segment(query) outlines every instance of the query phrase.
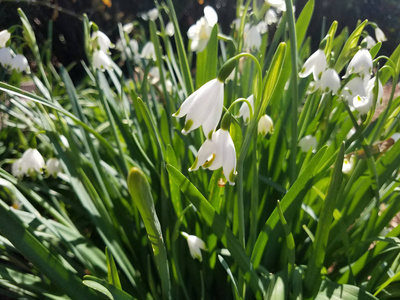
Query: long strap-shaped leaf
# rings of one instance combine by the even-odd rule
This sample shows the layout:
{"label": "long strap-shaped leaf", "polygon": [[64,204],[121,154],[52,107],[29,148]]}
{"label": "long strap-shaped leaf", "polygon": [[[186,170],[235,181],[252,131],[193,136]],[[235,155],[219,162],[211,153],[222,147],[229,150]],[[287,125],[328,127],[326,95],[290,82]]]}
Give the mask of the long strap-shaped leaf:
{"label": "long strap-shaped leaf", "polygon": [[244,274],[250,286],[256,294],[264,290],[263,286],[258,276],[252,266],[250,259],[247,255],[237,239],[226,225],[223,219],[215,210],[212,206],[204,197],[196,187],[177,169],[171,165],[167,165],[167,170],[173,181],[187,197],[190,202],[194,205],[201,214],[206,222],[228,250],[235,261]]}
{"label": "long strap-shaped leaf", "polygon": [[81,299],[85,300],[90,299],[96,299],[96,294],[84,286],[78,276],[63,266],[60,260],[53,255],[21,222],[11,211],[10,208],[0,202],[0,231],[24,256],[38,268],[38,270],[50,279],[54,285],[64,292],[73,299]]}

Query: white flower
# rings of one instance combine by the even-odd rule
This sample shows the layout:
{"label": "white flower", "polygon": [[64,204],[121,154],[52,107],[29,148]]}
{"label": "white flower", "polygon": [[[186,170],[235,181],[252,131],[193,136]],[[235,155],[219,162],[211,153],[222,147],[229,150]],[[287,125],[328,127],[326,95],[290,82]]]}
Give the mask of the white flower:
{"label": "white flower", "polygon": [[67,138],[63,135],[61,135],[60,138],[61,143],[62,143],[65,148],[69,148],[70,146]]}
{"label": "white flower", "polygon": [[29,74],[30,72],[30,68],[27,60],[25,56],[21,54],[17,54],[14,58],[12,58],[10,67],[14,70],[15,70],[19,73],[23,71],[24,71]]}
{"label": "white flower", "polygon": [[330,68],[325,70],[322,74],[320,79],[316,81],[315,86],[317,88],[324,92],[331,92],[336,95],[340,87],[340,78],[336,71]]}
{"label": "white flower", "polygon": [[278,9],[282,11],[286,11],[286,7],[285,0],[265,0],[265,2]]}
{"label": "white flower", "polygon": [[376,41],[369,35],[365,37],[362,41],[362,43],[366,43],[366,47],[367,49],[371,49],[376,43]]}
{"label": "white flower", "polygon": [[268,132],[272,134],[273,132],[273,122],[271,118],[266,114],[264,114],[260,119],[258,123],[258,134],[265,136]]}
{"label": "white flower", "polygon": [[264,19],[267,24],[270,25],[274,24],[278,22],[278,17],[276,13],[272,8],[268,9],[265,15],[265,17]]}
{"label": "white flower", "polygon": [[11,33],[7,30],[4,30],[0,31],[0,48],[2,48],[6,46],[6,44],[10,38],[11,37]]}
{"label": "white flower", "polygon": [[346,156],[343,161],[342,172],[345,174],[350,174],[354,168],[355,164],[355,158],[354,156],[350,156],[350,158],[346,158]]}
{"label": "white flower", "polygon": [[154,9],[149,10],[147,14],[149,19],[152,21],[155,21],[158,17],[158,9],[156,8],[152,8]]}
{"label": "white flower", "polygon": [[355,77],[349,81],[345,86],[342,91],[342,95],[341,96],[347,101],[349,105],[352,105],[353,101],[354,98],[358,96],[363,97],[367,95],[365,87],[364,82],[360,77]]}
{"label": "white flower", "polygon": [[123,30],[126,34],[130,34],[132,31],[134,27],[133,23],[128,23],[122,26],[124,27],[122,28]]}
{"label": "white flower", "polygon": [[57,177],[58,173],[61,172],[62,172],[62,167],[59,160],[56,158],[52,158],[48,160],[46,164],[48,173],[53,176],[56,177]]}
{"label": "white flower", "polygon": [[376,27],[375,30],[375,35],[376,39],[378,42],[382,42],[387,41],[387,39],[383,31],[378,27]]}
{"label": "white flower", "polygon": [[[239,110],[238,118],[239,117],[243,117],[244,122],[247,123],[250,121],[250,110],[248,104],[245,102],[244,101]],[[250,95],[247,99],[250,104],[253,112],[254,114],[254,96],[252,95]]]}
{"label": "white flower", "polygon": [[107,69],[111,69],[112,63],[111,58],[103,51],[99,50],[95,50],[93,53],[93,65],[95,68],[100,70],[104,72],[106,68]]}
{"label": "white flower", "polygon": [[299,140],[298,146],[302,149],[300,150],[303,152],[308,152],[309,150],[310,149],[315,150],[317,145],[317,142],[315,137],[310,135],[308,135]]}
{"label": "white flower", "polygon": [[[375,84],[376,78],[374,77],[369,80],[366,86],[367,96],[371,99],[372,103],[375,97]],[[382,102],[383,94],[383,88],[382,84],[380,80],[378,80],[378,94],[376,98],[377,98],[377,103],[379,106]]]}
{"label": "white flower", "polygon": [[168,22],[165,28],[165,32],[168,36],[172,37],[174,34],[174,27],[172,22]]}
{"label": "white flower", "polygon": [[216,170],[222,167],[223,168],[223,172],[230,185],[234,185],[235,184],[234,180],[237,173],[236,170],[236,153],[233,141],[228,131],[223,129],[220,129],[213,133],[211,139],[207,139],[199,149],[198,154],[194,163],[189,169],[189,171],[196,171],[201,165],[203,168],[207,168],[211,170]]}
{"label": "white flower", "polygon": [[20,168],[21,174],[28,176],[34,175],[36,171],[37,172],[42,173],[43,168],[45,168],[45,162],[42,156],[37,149],[29,148],[31,149],[26,150],[22,156],[21,159],[20,164]]}
{"label": "white flower", "polygon": [[353,100],[353,105],[354,109],[358,111],[359,113],[363,115],[368,113],[373,104],[370,97],[366,96],[362,97],[358,95],[359,96],[354,97]]}
{"label": "white flower", "polygon": [[260,21],[256,26],[257,29],[260,34],[264,34],[268,32],[268,24],[266,22],[262,21]]}
{"label": "white flower", "polygon": [[181,118],[186,115],[185,126],[181,133],[186,134],[199,127],[202,126],[203,132],[208,139],[210,139],[212,134],[219,122],[223,108],[224,94],[224,84],[216,78],[210,81],[205,84],[192,94],[184,101],[179,109],[173,116]]}
{"label": "white flower", "polygon": [[203,250],[207,250],[207,248],[203,240],[194,235],[190,235],[184,232],[181,232],[182,236],[184,236],[186,238],[188,245],[190,253],[193,259],[198,259],[201,263],[202,259],[201,249]]}
{"label": "white flower", "polygon": [[372,71],[372,64],[373,66],[372,58],[370,52],[366,49],[360,49],[354,56],[348,65],[345,77],[347,77],[351,74],[359,74],[363,79],[365,78],[368,80]]}
{"label": "white flower", "polygon": [[148,75],[150,79],[150,83],[152,84],[156,84],[160,79],[160,72],[158,67],[154,67],[150,68],[150,69],[148,73]]}
{"label": "white flower", "polygon": [[94,32],[93,32],[91,37],[92,43],[94,50],[100,50],[106,53],[109,53],[109,48],[113,48],[114,46],[108,36],[99,30],[98,30]]}
{"label": "white flower", "polygon": [[326,57],[324,51],[320,49],[319,49],[311,55],[305,62],[301,71],[299,74],[299,77],[304,78],[313,73],[314,80],[318,80],[324,70],[325,70],[326,66]]}
{"label": "white flower", "polygon": [[192,40],[190,45],[191,51],[200,52],[204,50],[207,44],[211,34],[213,26],[218,22],[218,16],[214,9],[207,5],[204,9],[204,15],[206,16],[200,18],[197,22],[190,27],[187,32],[188,38]]}
{"label": "white flower", "polygon": [[154,45],[151,41],[147,42],[143,48],[141,53],[140,56],[145,59],[151,59],[154,61],[156,61],[156,55]]}
{"label": "white flower", "polygon": [[20,158],[21,159],[17,159],[12,165],[11,169],[11,173],[14,177],[19,178],[23,177],[23,174],[21,170],[21,163],[22,159]]}
{"label": "white flower", "polygon": [[259,49],[261,45],[261,36],[259,31],[256,26],[251,26],[244,34],[244,48],[252,50],[259,50]]}
{"label": "white flower", "polygon": [[0,61],[1,65],[5,68],[7,68],[11,66],[11,62],[13,57],[13,53],[11,49],[8,47],[2,47],[4,48],[0,48]]}

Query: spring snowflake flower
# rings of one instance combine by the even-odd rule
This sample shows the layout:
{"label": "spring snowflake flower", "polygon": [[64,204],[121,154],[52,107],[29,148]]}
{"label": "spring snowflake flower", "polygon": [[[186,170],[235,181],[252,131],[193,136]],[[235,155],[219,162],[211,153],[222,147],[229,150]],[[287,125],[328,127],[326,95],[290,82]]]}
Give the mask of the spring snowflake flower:
{"label": "spring snowflake flower", "polygon": [[11,169],[11,173],[14,177],[18,178],[22,178],[23,176],[23,172],[21,170],[21,166],[22,158],[18,159],[12,164]]}
{"label": "spring snowflake flower", "polygon": [[48,160],[46,164],[49,175],[54,176],[52,177],[57,177],[58,173],[62,172],[62,167],[59,160],[56,158],[52,158]]}
{"label": "spring snowflake flower", "polygon": [[1,31],[0,32],[0,48],[1,48],[5,47],[7,43],[11,36],[11,33],[7,30],[3,30]]}
{"label": "spring snowflake flower", "polygon": [[285,12],[286,10],[286,5],[285,0],[265,0],[265,2],[274,7],[280,10]]}
{"label": "spring snowflake flower", "polygon": [[175,33],[173,24],[172,22],[168,22],[165,28],[165,32],[168,36],[172,37],[174,34]]}
{"label": "spring snowflake flower", "polygon": [[236,170],[236,153],[233,141],[228,131],[223,129],[220,129],[212,134],[212,138],[206,140],[200,148],[197,156],[193,165],[189,169],[189,171],[195,171],[201,166],[205,169],[216,170],[222,167],[223,168],[223,172],[230,185],[234,185],[235,184],[234,180],[237,173]]}
{"label": "spring snowflake flower", "polygon": [[151,59],[154,61],[156,61],[156,55],[154,45],[151,41],[147,42],[143,48],[141,53],[140,56],[145,59]]}
{"label": "spring snowflake flower", "polygon": [[224,94],[224,83],[217,78],[210,81],[205,84],[192,94],[184,101],[179,109],[173,116],[181,118],[186,115],[185,125],[182,131],[183,134],[187,134],[198,127],[202,126],[203,132],[208,139],[210,139],[213,132],[216,128],[219,122],[223,108]]}
{"label": "spring snowflake flower", "polygon": [[14,70],[15,70],[19,73],[22,73],[20,72],[24,71],[29,74],[30,72],[30,68],[28,62],[28,61],[25,56],[21,54],[17,54],[16,56],[12,58],[10,67]]}
{"label": "spring snowflake flower", "polygon": [[190,235],[184,232],[181,232],[182,236],[184,236],[187,241],[190,253],[193,259],[198,259],[201,263],[202,259],[201,249],[203,250],[207,250],[207,248],[203,240],[194,235]]}
{"label": "spring snowflake flower", "polygon": [[302,149],[300,150],[303,152],[308,152],[310,149],[315,150],[317,145],[317,141],[315,137],[310,135],[308,135],[299,140],[298,146]]}
{"label": "spring snowflake flower", "polygon": [[351,173],[354,168],[355,164],[355,158],[354,156],[350,156],[350,158],[345,157],[343,161],[342,172],[347,175]]}
{"label": "spring snowflake flower", "polygon": [[99,30],[93,32],[91,37],[93,49],[98,50],[100,50],[106,53],[109,53],[109,49],[112,48],[114,48],[114,46],[110,39],[109,39],[107,35]]}
{"label": "spring snowflake flower", "polygon": [[[366,85],[367,96],[371,98],[371,101],[373,101],[375,97],[375,84],[376,78],[374,77],[370,79]],[[379,106],[382,102],[383,94],[383,88],[382,84],[380,80],[378,80],[378,94],[376,98],[377,98],[377,103]]]}
{"label": "spring snowflake flower", "polygon": [[348,65],[345,77],[347,77],[351,74],[359,74],[359,76],[363,79],[369,79],[372,72],[372,64],[373,66],[372,58],[370,52],[366,49],[360,49],[354,56]]}
{"label": "spring snowflake flower", "polygon": [[[353,107],[361,114],[367,114],[373,105],[375,97],[375,78],[371,78],[368,82],[365,87],[366,95],[362,96],[358,95],[357,96],[353,98]],[[378,105],[381,101],[383,96],[383,88],[381,83],[379,80],[378,85],[378,90],[377,101]]]}
{"label": "spring snowflake flower", "polygon": [[[248,105],[245,101],[240,107],[238,117],[242,117],[245,123],[248,123],[250,120],[250,110]],[[254,113],[254,96],[252,95],[250,95],[247,99],[250,104],[253,111]]]}
{"label": "spring snowflake flower", "polygon": [[276,13],[272,8],[268,9],[265,15],[264,21],[269,25],[272,25],[277,23],[279,19]]}
{"label": "spring snowflake flower", "polygon": [[308,76],[312,73],[315,80],[318,80],[322,74],[326,67],[326,56],[323,50],[319,49],[315,52],[306,60],[300,73],[299,72],[299,77],[304,78]]}
{"label": "spring snowflake flower", "polygon": [[324,92],[331,92],[336,95],[340,87],[340,78],[336,71],[334,69],[328,68],[322,74],[320,79],[316,81],[315,86],[317,88]]}
{"label": "spring snowflake flower", "polygon": [[99,50],[95,50],[93,53],[93,65],[95,68],[100,70],[104,72],[107,69],[111,69],[112,65],[112,62],[110,57],[103,51]]}
{"label": "spring snowflake flower", "polygon": [[259,31],[257,27],[255,26],[251,26],[244,34],[244,48],[252,50],[259,50],[259,49],[261,45],[261,36]]}
{"label": "spring snowflake flower", "polygon": [[45,162],[42,156],[37,149],[30,148],[24,152],[21,158],[20,165],[20,170],[21,174],[28,176],[34,176],[35,172],[42,173],[44,168],[45,168]]}
{"label": "spring snowflake flower", "polygon": [[190,47],[192,52],[200,52],[204,50],[207,44],[211,34],[213,26],[218,22],[218,16],[214,9],[210,6],[206,6],[204,9],[204,17],[201,17],[197,22],[190,27],[187,33],[189,39],[192,40]]}
{"label": "spring snowflake flower", "polygon": [[376,39],[378,42],[382,42],[387,41],[387,39],[383,31],[378,27],[376,27],[375,30],[375,35]]}
{"label": "spring snowflake flower", "polygon": [[361,44],[366,43],[366,49],[371,49],[376,43],[376,41],[369,35],[367,36],[362,40]]}
{"label": "spring snowflake flower", "polygon": [[354,98],[358,96],[363,97],[367,95],[364,82],[360,77],[355,77],[349,81],[345,86],[342,91],[342,95],[341,95],[344,99],[350,105],[352,105],[353,101]]}
{"label": "spring snowflake flower", "polygon": [[152,8],[154,9],[149,10],[147,14],[149,19],[152,21],[155,21],[158,17],[158,9],[156,8]]}
{"label": "spring snowflake flower", "polygon": [[260,134],[264,136],[268,133],[273,133],[273,122],[271,118],[266,114],[264,114],[260,119],[258,123],[258,134]]}
{"label": "spring snowflake flower", "polygon": [[124,33],[129,34],[131,33],[134,27],[133,23],[128,23],[124,25],[123,24],[122,30],[123,28]]}
{"label": "spring snowflake flower", "polygon": [[8,47],[2,47],[4,48],[0,48],[0,61],[1,65],[5,68],[11,67],[11,62],[13,57],[13,53],[12,50]]}

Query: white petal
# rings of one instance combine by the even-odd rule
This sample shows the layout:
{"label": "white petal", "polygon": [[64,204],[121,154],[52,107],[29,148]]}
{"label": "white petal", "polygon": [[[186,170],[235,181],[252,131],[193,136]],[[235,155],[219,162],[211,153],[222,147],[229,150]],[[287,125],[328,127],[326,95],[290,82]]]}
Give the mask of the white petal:
{"label": "white petal", "polygon": [[7,43],[11,36],[11,33],[7,30],[4,30],[0,31],[0,48],[1,48],[5,47],[6,43]]}
{"label": "white petal", "polygon": [[209,25],[212,27],[218,22],[218,16],[215,10],[210,6],[206,6],[204,9],[204,15]]}
{"label": "white petal", "polygon": [[174,27],[172,22],[168,22],[168,23],[165,28],[165,31],[167,35],[171,37],[172,36],[174,35]]}
{"label": "white petal", "polygon": [[213,140],[209,140],[207,139],[200,148],[197,156],[195,162],[191,168],[189,168],[189,171],[193,171],[197,170],[200,166],[204,165],[209,158],[216,152],[216,145],[214,141]]}
{"label": "white petal", "polygon": [[208,139],[211,132],[215,131],[216,128],[220,120],[223,108],[224,94],[224,87],[222,83],[221,83],[218,88],[217,94],[215,100],[215,102],[206,120],[203,122],[202,127],[204,135],[205,135]]}
{"label": "white petal", "polygon": [[303,78],[306,77],[312,73],[313,73],[314,79],[317,80],[322,72],[325,70],[326,66],[326,57],[323,50],[319,49],[315,52],[306,60],[300,73],[299,72],[299,77]]}
{"label": "white petal", "polygon": [[226,178],[230,184],[230,185],[234,185],[235,184],[234,180],[236,173],[237,175],[236,168],[236,153],[234,144],[232,139],[228,131],[222,130],[220,139],[223,140],[223,148],[224,146],[223,155],[223,171]]}

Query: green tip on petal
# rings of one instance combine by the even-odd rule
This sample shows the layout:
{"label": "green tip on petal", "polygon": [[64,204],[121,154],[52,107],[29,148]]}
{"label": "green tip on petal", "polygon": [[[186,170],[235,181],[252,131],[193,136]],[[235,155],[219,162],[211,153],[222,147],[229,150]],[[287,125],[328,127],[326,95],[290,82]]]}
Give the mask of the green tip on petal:
{"label": "green tip on petal", "polygon": [[212,135],[214,131],[212,130],[208,133],[207,137],[210,141],[212,139]]}
{"label": "green tip on petal", "polygon": [[180,109],[180,108],[173,114],[172,115],[172,116],[177,117],[179,115]]}
{"label": "green tip on petal", "polygon": [[235,184],[234,180],[235,182],[237,175],[237,171],[236,173],[233,169],[230,173],[228,178],[229,178],[228,180],[230,184],[230,185],[234,185]]}
{"label": "green tip on petal", "polygon": [[215,155],[216,156],[214,152],[212,155],[212,158],[208,161],[205,163],[204,163],[202,167],[205,168],[209,168],[212,164],[215,159]]}
{"label": "green tip on petal", "polygon": [[198,162],[198,158],[197,156],[192,166],[187,170],[192,171],[197,167]]}
{"label": "green tip on petal", "polygon": [[186,132],[188,132],[192,126],[193,124],[193,120],[189,119],[191,120],[187,120],[186,122],[183,130]]}

